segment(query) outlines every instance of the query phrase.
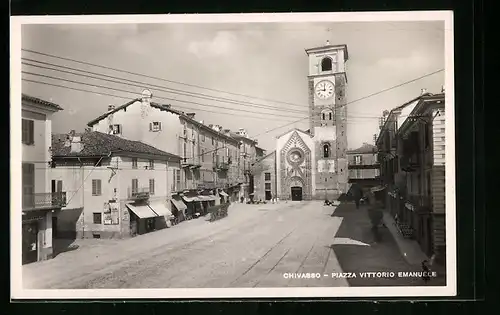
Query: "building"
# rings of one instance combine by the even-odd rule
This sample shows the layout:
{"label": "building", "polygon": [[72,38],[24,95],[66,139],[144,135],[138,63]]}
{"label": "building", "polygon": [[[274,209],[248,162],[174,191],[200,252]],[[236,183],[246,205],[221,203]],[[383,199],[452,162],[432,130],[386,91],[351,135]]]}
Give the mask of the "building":
{"label": "building", "polygon": [[380,169],[380,165],[378,162],[378,151],[376,146],[366,143],[364,143],[361,147],[347,152],[349,176],[349,183],[352,184],[356,183],[362,187],[366,187],[366,188],[375,186],[379,184]]}
{"label": "building", "polygon": [[445,92],[435,95],[426,93],[424,89],[419,97],[391,111],[384,121],[377,142],[379,150],[379,160],[381,164],[381,175],[385,184],[389,187],[387,203],[389,210],[396,220],[400,231],[405,236],[416,240],[424,253],[430,257],[434,255],[436,262],[444,264],[446,257],[445,250],[446,246],[445,233],[445,108]]}
{"label": "building", "polygon": [[53,258],[52,233],[52,219],[53,213],[61,209],[66,203],[66,192],[62,187],[51,185],[49,173],[50,150],[51,144],[51,116],[62,109],[59,105],[23,94],[21,114],[22,118],[22,264]]}
{"label": "building", "polygon": [[223,195],[239,190],[239,185],[242,181],[239,171],[238,161],[240,156],[238,141],[225,134],[220,126],[206,125],[201,121],[196,121],[194,113],[186,113],[175,109],[171,106],[152,102],[152,94],[146,90],[141,97],[117,107],[110,105],[107,112],[88,123],[92,130],[115,135],[130,140],[139,141],[157,148],[163,151],[178,155],[182,158],[181,169],[175,174],[176,190],[180,195],[187,189],[193,197],[198,191],[218,189]]}
{"label": "building", "polygon": [[54,186],[59,187],[68,192],[68,200],[66,205],[57,215],[54,221],[54,233],[57,238],[121,238],[145,233],[168,226],[171,216],[171,192],[176,190],[179,183],[175,178],[181,167],[181,157],[155,148],[141,142],[124,139],[114,135],[93,131],[78,134],[73,131],[68,135],[53,135],[52,140],[52,158],[51,179]]}
{"label": "building", "polygon": [[255,186],[254,179],[252,171],[252,165],[256,162],[257,158],[257,141],[253,139],[249,138],[248,134],[246,130],[241,128],[236,132],[231,132],[230,130],[226,130],[228,136],[239,141],[240,146],[239,169],[239,178],[241,178],[241,188],[239,192],[238,199],[245,202],[251,199],[254,195]]}
{"label": "building", "polygon": [[276,152],[276,181],[277,197],[283,200],[300,200],[323,199],[335,199],[341,194],[347,192],[349,187],[348,180],[346,116],[346,87],[347,83],[346,64],[348,57],[347,45],[331,45],[328,41],[325,46],[307,49],[309,74],[308,79],[309,107],[309,130],[305,131],[296,128],[288,131],[277,137]]}
{"label": "building", "polygon": [[276,177],[276,155],[275,150],[269,154],[259,159],[254,163],[253,167],[252,172],[254,179],[254,184],[255,188],[254,195],[254,200],[264,200],[269,201],[277,196]]}

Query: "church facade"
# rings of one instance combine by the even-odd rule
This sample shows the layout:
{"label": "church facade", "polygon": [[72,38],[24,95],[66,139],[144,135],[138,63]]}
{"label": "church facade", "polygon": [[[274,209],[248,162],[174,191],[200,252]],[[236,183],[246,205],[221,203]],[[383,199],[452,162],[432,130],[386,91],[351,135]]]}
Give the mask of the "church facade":
{"label": "church facade", "polygon": [[276,148],[276,189],[278,197],[283,200],[294,200],[333,199],[348,191],[348,166],[346,153],[347,147],[346,84],[347,86],[346,67],[348,53],[346,45],[331,45],[327,42],[325,46],[307,49],[309,69],[308,81],[309,107],[309,130],[292,129],[277,137]]}

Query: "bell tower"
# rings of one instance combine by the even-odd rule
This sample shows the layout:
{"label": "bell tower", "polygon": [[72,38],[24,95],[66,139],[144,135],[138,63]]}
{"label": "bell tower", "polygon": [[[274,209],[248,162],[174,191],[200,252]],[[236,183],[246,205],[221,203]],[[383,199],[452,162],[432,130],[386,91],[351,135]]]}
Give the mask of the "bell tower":
{"label": "bell tower", "polygon": [[309,93],[309,122],[310,132],[314,139],[315,145],[316,171],[315,182],[317,199],[328,198],[334,198],[338,194],[347,192],[348,182],[348,176],[346,152],[347,148],[346,115],[346,86],[347,82],[346,69],[346,63],[348,59],[347,45],[332,45],[328,40],[324,46],[306,49],[309,61],[308,89]]}

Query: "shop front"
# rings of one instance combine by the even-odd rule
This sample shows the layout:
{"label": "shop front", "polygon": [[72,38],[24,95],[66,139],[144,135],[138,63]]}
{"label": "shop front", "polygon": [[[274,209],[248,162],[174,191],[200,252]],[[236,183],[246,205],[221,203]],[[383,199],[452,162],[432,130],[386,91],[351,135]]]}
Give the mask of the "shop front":
{"label": "shop front", "polygon": [[50,259],[52,256],[53,251],[52,246],[52,238],[51,231],[52,219],[51,210],[45,211],[42,210],[38,211],[33,211],[23,212],[22,219],[22,264],[27,264],[43,260]]}
{"label": "shop front", "polygon": [[157,218],[160,216],[155,212],[152,209],[147,203],[141,202],[142,203],[135,202],[137,203],[127,203],[126,206],[130,213],[130,235],[132,236],[144,234],[151,232],[157,229]]}
{"label": "shop front", "polygon": [[155,224],[155,229],[157,230],[165,228],[170,227],[172,226],[172,222],[174,219],[174,217],[172,213],[168,208],[165,203],[166,202],[159,201],[155,202],[150,202],[149,207],[158,215],[155,219],[154,226]]}
{"label": "shop front", "polygon": [[189,196],[183,195],[182,198],[185,203],[187,207],[186,212],[186,219],[189,220],[198,217],[202,212],[202,201],[197,195],[193,195]]}
{"label": "shop front", "polygon": [[184,221],[186,218],[187,207],[182,198],[180,195],[173,195],[171,200],[170,200],[173,206],[172,209],[172,213],[174,217],[174,222],[177,223]]}

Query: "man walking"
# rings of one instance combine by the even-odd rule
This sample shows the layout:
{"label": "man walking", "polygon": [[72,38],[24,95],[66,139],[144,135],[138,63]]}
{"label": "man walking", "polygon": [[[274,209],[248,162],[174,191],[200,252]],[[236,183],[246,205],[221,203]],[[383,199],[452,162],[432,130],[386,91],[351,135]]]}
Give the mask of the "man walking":
{"label": "man walking", "polygon": [[354,184],[352,194],[353,192],[353,197],[355,202],[356,208],[357,209],[359,209],[360,203],[361,198],[363,197],[363,193],[361,188],[358,184]]}

